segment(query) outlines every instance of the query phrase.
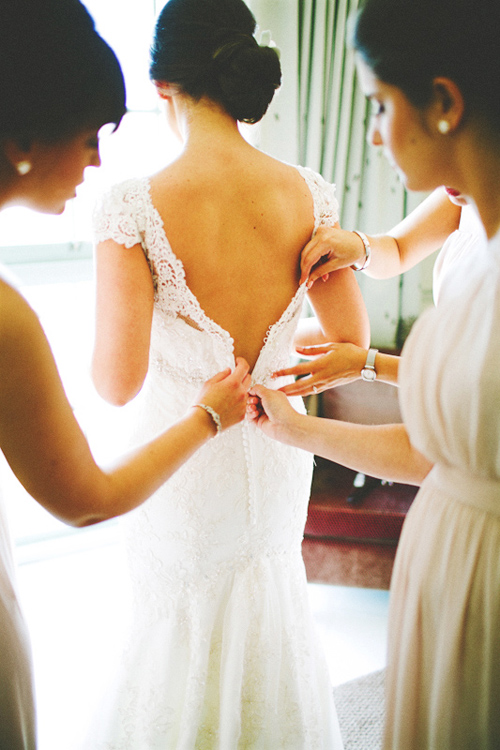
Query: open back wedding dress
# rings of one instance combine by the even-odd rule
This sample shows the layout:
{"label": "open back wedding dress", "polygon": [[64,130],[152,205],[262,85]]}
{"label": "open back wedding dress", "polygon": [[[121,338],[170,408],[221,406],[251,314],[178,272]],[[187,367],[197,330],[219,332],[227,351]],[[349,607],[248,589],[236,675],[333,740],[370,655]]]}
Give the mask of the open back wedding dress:
{"label": "open back wedding dress", "polygon": [[[342,747],[328,671],[310,613],[301,546],[312,477],[312,455],[271,440],[252,424],[245,421],[210,441],[147,502],[124,519],[133,590],[134,621],[127,648],[92,741],[93,750],[334,750]],[[236,362],[231,336],[207,316],[186,284],[183,266],[170,247],[161,217],[152,203],[148,179],[126,181],[109,192],[96,214],[97,241],[112,239],[124,246],[123,252],[140,242],[153,274],[156,293],[148,377],[144,387],[136,439],[141,442],[182,417],[204,381]],[[287,365],[306,290],[302,284],[280,318],[269,329],[253,373],[253,381],[276,387],[270,373]],[[334,224],[339,215],[333,187],[309,169],[299,169],[313,196],[316,229],[321,223]],[[303,410],[301,399],[294,406]]]}

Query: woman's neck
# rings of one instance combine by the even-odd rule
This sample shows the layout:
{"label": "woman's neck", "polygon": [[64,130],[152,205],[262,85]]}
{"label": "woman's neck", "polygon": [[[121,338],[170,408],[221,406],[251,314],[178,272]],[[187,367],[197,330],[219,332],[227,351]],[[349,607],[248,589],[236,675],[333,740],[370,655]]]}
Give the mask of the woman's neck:
{"label": "woman's neck", "polygon": [[500,140],[496,137],[485,137],[484,130],[476,140],[469,147],[464,149],[464,156],[461,166],[461,171],[466,188],[463,192],[471,198],[475,204],[488,239],[492,238],[500,231]]}
{"label": "woman's neck", "polygon": [[[497,179],[495,187],[488,187],[492,184],[485,181],[486,185],[479,185],[473,197],[477,209],[488,239],[491,239],[499,233],[500,229],[500,181]],[[498,167],[500,170],[500,163]]]}
{"label": "woman's neck", "polygon": [[227,152],[233,148],[248,145],[239,130],[238,124],[220,105],[205,98],[196,101],[189,97],[182,97],[178,103],[177,109],[177,121],[184,144],[183,153],[187,154],[202,150],[206,156],[222,151]]}

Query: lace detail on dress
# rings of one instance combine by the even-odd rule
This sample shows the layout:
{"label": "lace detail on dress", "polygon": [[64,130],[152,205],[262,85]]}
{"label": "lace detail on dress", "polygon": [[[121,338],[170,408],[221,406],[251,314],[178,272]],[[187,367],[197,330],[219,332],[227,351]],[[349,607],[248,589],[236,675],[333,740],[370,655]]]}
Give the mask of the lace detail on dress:
{"label": "lace detail on dress", "polygon": [[185,383],[193,384],[200,388],[207,378],[205,371],[201,368],[190,370],[181,370],[177,367],[170,365],[168,361],[158,353],[155,352],[150,355],[150,367],[154,368],[159,373],[165,376],[181,385]]}
{"label": "lace detail on dress", "polygon": [[[106,691],[113,701],[106,726],[85,742],[95,750],[264,750],[338,750],[342,746],[333,703],[329,676],[310,615],[301,547],[312,478],[312,455],[270,439],[246,420],[203,446],[151,499],[123,518],[133,591],[134,624],[115,689]],[[171,250],[159,212],[152,205],[148,180],[134,180],[116,188],[100,210],[96,235],[101,241],[111,237],[128,248],[140,241],[156,280],[149,371],[142,395],[135,441],[142,443],[184,415],[204,380],[234,363],[234,344],[230,334],[208,318],[187,285],[183,265]],[[292,379],[271,380],[272,372],[287,365],[307,288],[301,285],[277,322],[270,326],[252,374],[253,381],[277,387]],[[313,196],[315,231],[320,224],[334,224],[339,215],[333,187],[309,169],[299,169]],[[294,407],[304,412],[302,399],[294,399]]]}
{"label": "lace detail on dress", "polygon": [[142,182],[135,179],[131,179],[112,188],[109,192],[104,195],[94,210],[93,217],[94,239],[96,243],[111,239],[127,248],[143,243],[143,238],[145,217]]}
{"label": "lace detail on dress", "polygon": [[[161,216],[152,202],[149,179],[128,180],[110,191],[94,214],[96,242],[112,239],[128,248],[141,243],[153,275],[157,306],[167,316],[178,316],[194,327],[220,339],[227,351],[232,353],[234,342],[229,333],[207,316],[186,283],[185,272],[182,262],[176,257],[170,245]],[[296,167],[308,186],[313,198],[314,214],[314,233],[320,225],[332,225],[338,221],[339,206],[335,194],[335,186],[326,182],[320,175],[306,167]],[[296,294],[278,322],[269,328],[263,347],[279,336],[279,331],[293,320],[303,302],[306,291],[305,284]]]}
{"label": "lace detail on dress", "polygon": [[314,234],[320,225],[332,226],[339,221],[339,205],[336,196],[336,187],[333,183],[328,183],[323,177],[309,168],[298,166],[296,168],[299,172],[307,184],[313,197],[315,220]]}
{"label": "lace detail on dress", "polygon": [[254,458],[252,454],[252,445],[248,435],[249,426],[246,421],[242,426],[242,440],[246,465],[247,470],[248,488],[248,500],[249,522],[252,527],[257,523],[257,510],[258,496],[255,484],[255,477],[252,469],[254,465]]}
{"label": "lace detail on dress", "polygon": [[148,225],[151,231],[148,237],[149,258],[157,279],[156,289],[158,305],[163,309],[168,309],[174,304],[177,314],[181,317],[189,320],[192,325],[222,339],[228,347],[232,347],[234,342],[229,333],[222,328],[203,311],[198,300],[188,287],[185,276],[185,271],[182,263],[173,252],[166,234],[162,218],[153,203],[151,198],[149,181],[145,181],[146,197],[145,201],[149,218]]}
{"label": "lace detail on dress", "polygon": [[[271,379],[271,375],[275,370],[285,368],[289,362],[293,339],[300,315],[307,290],[306,283],[300,286],[291,302],[277,322],[270,326],[265,337],[261,352],[252,373],[252,384],[259,383],[271,387],[275,381]],[[283,338],[290,341],[288,351],[283,345]]]}

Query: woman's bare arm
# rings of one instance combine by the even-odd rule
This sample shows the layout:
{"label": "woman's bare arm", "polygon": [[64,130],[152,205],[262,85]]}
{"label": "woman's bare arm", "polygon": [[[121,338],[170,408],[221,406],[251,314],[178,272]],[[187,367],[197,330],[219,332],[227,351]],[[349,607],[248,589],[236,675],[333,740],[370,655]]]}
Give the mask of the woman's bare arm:
{"label": "woman's bare arm", "polygon": [[[210,415],[201,408],[190,408],[182,419],[157,438],[120,461],[116,468],[104,471],[95,462],[87,442],[67,400],[49,345],[37,317],[20,294],[7,284],[0,282],[0,446],[14,473],[29,493],[53,515],[72,525],[84,526],[125,513],[143,502],[185,462],[197,449],[215,434],[215,425]],[[233,372],[227,371],[212,378],[201,390],[198,399],[220,413],[223,429],[239,421],[244,417],[249,382],[248,366],[242,359]]]}
{"label": "woman's bare arm", "polygon": [[313,325],[297,343],[311,345],[329,342],[349,342],[362,346],[368,346],[370,338],[370,326],[365,304],[354,273],[351,268],[345,268],[329,275],[327,282],[315,284],[309,291],[309,300],[315,313],[318,326]]}
{"label": "woman's bare arm", "polygon": [[412,446],[404,424],[376,425],[356,424],[298,414],[291,406],[286,396],[282,393],[257,385],[252,388],[248,408],[249,415],[267,435],[282,442],[308,451],[370,476],[419,486],[432,467],[432,463]]}
{"label": "woman's bare arm", "polygon": [[97,244],[96,253],[96,329],[92,368],[92,375],[95,387],[101,396],[110,403],[121,406],[133,399],[141,389],[148,370],[150,339],[154,300],[154,290],[150,269],[140,244],[127,248],[111,240]]}
{"label": "woman's bare arm", "polygon": [[[372,250],[370,264],[364,273],[374,278],[383,279],[398,275],[408,270],[440,248],[446,239],[459,225],[461,209],[450,202],[443,188],[438,188],[403,220],[385,234],[368,236]],[[355,233],[337,228],[327,228],[323,227],[304,249],[301,259],[301,282],[308,278],[310,285],[326,276],[332,271],[363,262],[365,255],[364,245],[361,240]]]}
{"label": "woman's bare arm", "polygon": [[[334,387],[351,382],[360,378],[367,359],[368,349],[349,343],[330,343],[306,347],[296,346],[297,352],[304,357],[312,357],[313,359],[273,373],[275,377],[292,375],[299,376],[296,381],[279,389],[289,396],[296,395],[305,396],[315,393],[319,393]],[[399,357],[394,355],[378,352],[375,358],[375,367],[377,375],[377,380],[393,385],[398,385]]]}
{"label": "woman's bare arm", "polygon": [[[406,218],[385,235],[374,236],[369,238],[372,249],[370,265],[365,273],[376,278],[387,278],[404,272],[441,247],[451,232],[458,228],[461,210],[449,200],[443,188],[438,188]],[[346,343],[323,343],[320,335],[315,336],[303,331],[296,339],[296,348],[299,355],[313,360],[276,372],[276,376],[292,375],[301,376],[299,381],[282,388],[287,395],[309,395],[359,378],[367,356],[367,345],[354,346]],[[337,228],[323,228],[305,248],[301,260],[303,280],[307,279],[310,269],[315,266],[309,276],[310,292],[328,284],[331,270],[363,261],[365,253],[364,244],[355,233]],[[375,366],[378,380],[397,385],[399,359],[392,355],[377,353]],[[315,322],[306,321],[313,333]],[[307,346],[308,337],[313,346]]]}

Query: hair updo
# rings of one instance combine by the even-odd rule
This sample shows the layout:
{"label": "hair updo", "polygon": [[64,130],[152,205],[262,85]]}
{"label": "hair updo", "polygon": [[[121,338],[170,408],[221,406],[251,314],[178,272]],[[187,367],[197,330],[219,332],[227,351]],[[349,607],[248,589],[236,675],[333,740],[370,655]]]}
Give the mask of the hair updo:
{"label": "hair updo", "polygon": [[0,137],[10,137],[27,142],[34,139],[51,143],[73,137],[88,128],[98,128],[107,123],[119,124],[126,110],[124,81],[119,63],[113,51],[96,31],[91,16],[79,0],[0,0]]}
{"label": "hair updo", "polygon": [[466,103],[466,115],[478,115],[484,118],[495,132],[500,133],[500,60],[498,36],[500,28],[500,0],[365,0],[355,20],[353,44],[357,52],[380,80],[400,88],[415,106],[422,107],[429,103],[433,92],[432,81],[440,76],[452,79],[459,87]]}
{"label": "hair updo", "polygon": [[281,69],[278,55],[275,49],[259,45],[253,35],[256,28],[255,19],[243,0],[169,0],[158,18],[151,53],[150,77],[154,80],[177,84],[183,92],[197,100],[205,96],[219,103],[237,121],[253,123],[258,122],[266,112],[275,92],[281,82]]}

